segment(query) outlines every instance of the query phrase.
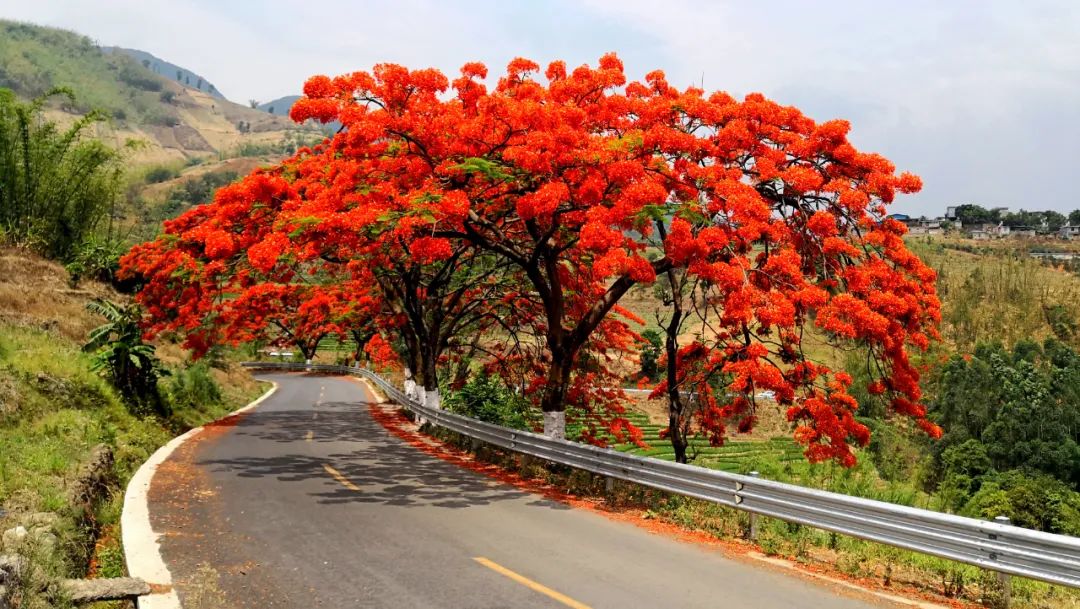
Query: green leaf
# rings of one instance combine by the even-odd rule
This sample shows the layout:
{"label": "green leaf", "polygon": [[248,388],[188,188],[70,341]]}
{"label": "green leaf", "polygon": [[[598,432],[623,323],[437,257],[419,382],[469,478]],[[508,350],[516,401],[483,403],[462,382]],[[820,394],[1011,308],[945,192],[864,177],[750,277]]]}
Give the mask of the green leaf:
{"label": "green leaf", "polygon": [[495,181],[505,180],[510,178],[510,174],[506,172],[504,167],[497,163],[491,160],[479,157],[471,157],[466,159],[460,164],[453,167],[454,169],[471,174],[480,173],[490,180]]}

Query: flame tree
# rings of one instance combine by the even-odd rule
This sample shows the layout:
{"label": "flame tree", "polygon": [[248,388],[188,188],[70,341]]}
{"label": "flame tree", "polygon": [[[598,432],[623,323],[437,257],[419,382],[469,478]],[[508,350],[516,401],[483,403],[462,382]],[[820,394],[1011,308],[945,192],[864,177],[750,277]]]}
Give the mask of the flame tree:
{"label": "flame tree", "polygon": [[[427,312],[462,306],[444,297],[512,306],[501,312],[479,306],[463,324],[439,325],[435,345],[458,345],[452,334],[491,328],[512,319],[515,329],[537,338],[540,352],[522,366],[532,376],[528,389],[543,411],[545,434],[563,436],[566,407],[605,399],[601,385],[614,376],[610,358],[636,338],[618,301],[635,285],[654,283],[659,273],[677,285],[700,285],[701,301],[694,306],[706,329],[688,343],[675,328],[667,347],[667,373],[655,393],[668,396],[672,428],[722,441],[729,423],[752,426],[758,393],[769,390],[785,408],[810,459],[854,463],[851,445],[866,445],[869,431],[854,419],[858,405],[847,392],[852,377],[815,361],[804,350],[804,334],[812,328],[840,346],[865,350],[873,393],[888,393],[893,411],[913,417],[931,434],[909,350],[927,348],[940,317],[933,272],[903,246],[903,226],[887,218],[886,207],[898,193],[916,192],[921,182],[877,155],[859,152],[848,141],[845,121],[816,123],[797,111],[753,94],[739,101],[724,93],[671,87],[660,71],[628,84],[617,56],[607,54],[596,67],[550,64],[540,78],[537,63],[515,59],[490,91],[485,66],[468,63],[453,82],[437,71],[378,64],[373,71],[310,79],[291,114],[295,120],[339,121],[343,128],[324,145],[287,161],[272,176],[281,204],[248,196],[243,215],[268,218],[258,230],[234,225],[234,250],[274,259],[269,267],[228,263],[211,253],[222,238],[216,217],[232,204],[220,201],[172,226],[151,250],[203,238],[200,274],[213,268],[210,284],[257,269],[273,282],[289,277],[299,264],[313,275],[357,281],[359,267],[373,275],[363,290],[380,300],[392,327],[432,333],[432,318],[418,326],[409,307],[424,301]],[[168,290],[175,326],[196,327],[211,309],[200,304],[212,286]],[[442,352],[418,346],[406,349],[436,367]],[[693,407],[677,398],[681,390],[695,395]],[[159,298],[160,286],[143,293],[146,301]],[[139,266],[132,255],[124,266]]]}

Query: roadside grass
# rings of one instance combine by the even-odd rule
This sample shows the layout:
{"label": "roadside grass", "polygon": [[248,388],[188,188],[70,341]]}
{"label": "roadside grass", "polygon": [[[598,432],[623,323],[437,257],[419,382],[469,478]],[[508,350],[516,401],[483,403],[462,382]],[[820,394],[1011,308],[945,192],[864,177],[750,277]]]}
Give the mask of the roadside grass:
{"label": "roadside grass", "polygon": [[[169,377],[163,383],[174,409],[169,419],[143,418],[130,413],[113,388],[90,370],[91,359],[76,343],[53,331],[3,323],[0,327],[0,504],[5,513],[0,516],[0,528],[8,528],[31,514],[46,512],[57,515],[51,532],[56,536],[55,546],[31,552],[43,579],[85,576],[90,568],[95,576],[118,576],[124,574],[122,551],[119,545],[119,522],[125,485],[137,468],[152,452],[185,429],[217,418],[254,398],[262,388],[241,370],[200,372],[216,379],[222,390],[214,401],[183,400],[169,391]],[[111,447],[115,459],[109,488],[90,514],[81,514],[70,502],[70,487],[78,470],[99,443]],[[16,606],[64,606],[63,599],[48,598],[30,589]],[[184,374],[188,368],[180,368],[176,374]]]}

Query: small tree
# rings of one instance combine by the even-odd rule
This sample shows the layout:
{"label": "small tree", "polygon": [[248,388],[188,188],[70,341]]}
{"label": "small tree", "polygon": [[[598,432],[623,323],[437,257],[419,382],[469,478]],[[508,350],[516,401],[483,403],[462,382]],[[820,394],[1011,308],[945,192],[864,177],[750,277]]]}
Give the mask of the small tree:
{"label": "small tree", "polygon": [[144,343],[139,325],[141,313],[136,305],[122,306],[107,300],[97,300],[87,304],[88,310],[105,318],[107,322],[92,330],[83,350],[94,353],[93,370],[105,376],[121,393],[124,398],[136,411],[149,412],[163,416],[168,414],[168,408],[158,392],[157,381],[165,372],[155,354],[153,346]]}

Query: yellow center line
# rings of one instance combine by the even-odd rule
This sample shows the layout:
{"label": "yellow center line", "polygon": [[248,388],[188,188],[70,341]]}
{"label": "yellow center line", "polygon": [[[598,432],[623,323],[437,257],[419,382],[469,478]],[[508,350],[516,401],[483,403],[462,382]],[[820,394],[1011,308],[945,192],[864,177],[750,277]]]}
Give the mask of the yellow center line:
{"label": "yellow center line", "polygon": [[492,561],[484,557],[474,557],[475,561],[488,568],[550,598],[574,609],[592,609],[589,605],[584,604],[515,572]]}
{"label": "yellow center line", "polygon": [[306,435],[305,440],[310,443],[313,439],[313,431],[309,430]]}
{"label": "yellow center line", "polygon": [[328,464],[323,463],[324,470],[332,476],[336,480],[345,487],[350,490],[359,492],[361,489],[350,481],[337,470]]}

